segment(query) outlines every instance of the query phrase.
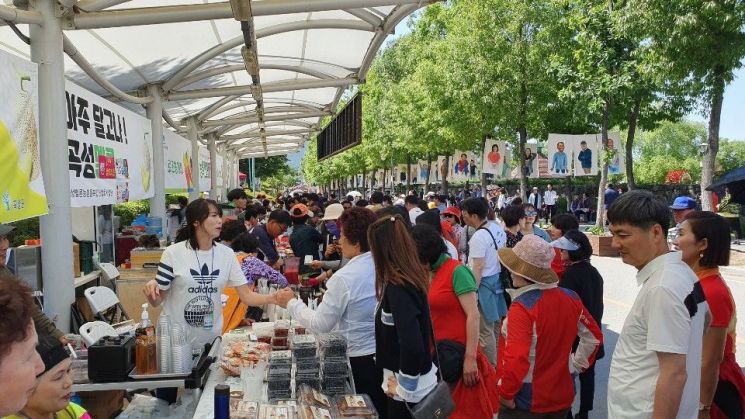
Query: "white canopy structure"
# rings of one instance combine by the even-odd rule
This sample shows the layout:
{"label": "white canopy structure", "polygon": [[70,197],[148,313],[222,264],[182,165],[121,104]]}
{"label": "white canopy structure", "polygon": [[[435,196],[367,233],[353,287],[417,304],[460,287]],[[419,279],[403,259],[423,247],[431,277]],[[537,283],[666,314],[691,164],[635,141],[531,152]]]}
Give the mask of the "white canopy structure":
{"label": "white canopy structure", "polygon": [[[40,152],[51,214],[42,217],[44,277],[54,278],[57,273],[71,271],[69,179],[61,174],[68,172],[67,153],[66,134],[64,77],[89,90],[146,115],[152,122],[155,197],[151,200],[152,215],[164,217],[165,203],[162,129],[172,129],[188,137],[195,151],[201,143],[209,146],[214,197],[216,154],[221,153],[229,172],[237,174],[237,159],[294,153],[318,130],[320,118],[332,114],[346,88],[363,81],[376,53],[395,26],[418,9],[436,0],[232,0],[228,3],[210,0],[5,0],[0,8],[0,48],[39,63]],[[69,284],[44,281],[49,313],[58,316],[63,327],[69,323],[68,305],[74,300]],[[199,171],[195,157],[193,171]]]}

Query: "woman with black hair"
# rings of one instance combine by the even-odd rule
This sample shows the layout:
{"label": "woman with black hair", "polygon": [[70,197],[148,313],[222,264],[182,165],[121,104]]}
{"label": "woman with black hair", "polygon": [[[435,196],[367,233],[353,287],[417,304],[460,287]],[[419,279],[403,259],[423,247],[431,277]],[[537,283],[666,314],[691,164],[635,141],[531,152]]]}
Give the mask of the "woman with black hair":
{"label": "woman with black hair", "polygon": [[[560,251],[562,261],[565,262],[566,269],[558,286],[572,290],[578,294],[583,304],[600,327],[604,308],[603,301],[603,279],[597,269],[590,264],[590,258],[592,254],[592,248],[588,238],[583,232],[575,229],[564,232],[563,236],[553,242],[551,246]],[[580,403],[579,412],[574,418],[587,418],[590,411],[593,407],[595,376],[594,371],[595,365],[594,363],[579,375],[580,389]],[[604,350],[601,343],[596,360],[604,357]],[[570,411],[569,418],[573,417]]]}
{"label": "woman with black hair", "polygon": [[225,287],[235,287],[241,301],[250,306],[258,306],[266,304],[276,304],[275,295],[260,295],[251,290],[232,249],[216,242],[222,230],[222,212],[219,205],[213,200],[197,199],[186,206],[186,215],[187,225],[178,232],[180,241],[166,248],[159,263],[156,278],[146,284],[143,291],[151,305],[155,307],[164,304],[163,313],[170,316],[172,323],[181,324],[187,331],[193,348],[200,348],[221,334],[223,323],[221,296]]}

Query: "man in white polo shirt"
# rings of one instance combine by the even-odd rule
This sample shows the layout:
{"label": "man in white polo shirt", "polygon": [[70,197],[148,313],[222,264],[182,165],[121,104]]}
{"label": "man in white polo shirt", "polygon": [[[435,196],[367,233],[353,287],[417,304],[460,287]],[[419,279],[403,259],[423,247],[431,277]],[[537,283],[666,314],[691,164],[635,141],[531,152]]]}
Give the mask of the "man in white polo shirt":
{"label": "man in white polo shirt", "polygon": [[[545,211],[546,223],[556,214],[556,210],[557,192],[552,189],[552,185],[548,183],[547,188],[544,192],[543,201],[546,207]],[[536,209],[540,209],[537,206]]]}
{"label": "man in white polo shirt", "polygon": [[669,252],[666,237],[669,221],[669,213],[666,203],[649,192],[638,190],[621,195],[608,210],[607,214],[613,236],[613,247],[620,252],[623,262],[638,268],[637,282],[641,287],[620,334],[612,359],[608,387],[608,412],[611,419],[674,418],[690,419],[698,417],[702,340],[708,308],[696,276],[681,259],[680,252]]}

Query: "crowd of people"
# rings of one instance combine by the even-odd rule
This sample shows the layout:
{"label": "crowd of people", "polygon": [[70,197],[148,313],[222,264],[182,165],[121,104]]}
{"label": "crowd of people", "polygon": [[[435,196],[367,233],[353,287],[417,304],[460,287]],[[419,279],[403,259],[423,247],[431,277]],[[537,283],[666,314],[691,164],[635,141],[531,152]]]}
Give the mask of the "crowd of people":
{"label": "crowd of people", "polygon": [[[603,314],[603,278],[592,264],[592,246],[580,227],[579,216],[590,207],[581,200],[569,213],[556,207],[556,193],[549,185],[542,195],[535,188],[526,200],[473,196],[460,199],[434,194],[391,197],[377,191],[366,197],[308,193],[276,198],[250,197],[241,188],[228,193],[228,204],[200,198],[182,207],[183,224],[174,243],[165,249],[155,278],[144,287],[146,299],[188,330],[194,345],[201,345],[226,331],[250,322],[251,308],[273,303],[286,309],[292,318],[313,333],[336,331],[346,336],[356,391],[369,395],[382,418],[405,418],[444,381],[456,406],[452,418],[566,418],[588,418],[595,404],[595,361],[606,356],[601,325]],[[717,268],[729,264],[730,239],[728,223],[718,214],[696,210],[686,198],[669,205],[646,190],[606,196],[610,233],[623,262],[636,268],[640,289],[612,355],[607,404],[610,418],[743,418],[745,379],[734,358],[735,302]],[[36,319],[30,291],[6,273],[0,285],[0,417],[85,417],[84,410],[70,401],[69,358],[58,337],[52,337]],[[321,302],[312,310],[288,285],[275,239],[286,234],[294,254],[307,261],[302,272],[316,272],[315,281],[326,289]],[[259,278],[266,278],[279,289],[266,295],[255,291]],[[159,389],[156,396],[173,403],[178,389]],[[539,211],[551,222],[547,231],[538,226]],[[576,382],[579,386],[579,409],[572,412]],[[669,238],[671,211],[676,224]]]}

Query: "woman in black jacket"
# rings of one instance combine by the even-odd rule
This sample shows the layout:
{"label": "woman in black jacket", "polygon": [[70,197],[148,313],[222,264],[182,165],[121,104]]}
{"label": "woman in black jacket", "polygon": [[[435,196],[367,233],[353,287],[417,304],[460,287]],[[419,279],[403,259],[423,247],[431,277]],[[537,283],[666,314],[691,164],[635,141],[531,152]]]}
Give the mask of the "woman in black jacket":
{"label": "woman in black jacket", "polygon": [[[592,248],[586,235],[578,230],[565,231],[564,236],[552,242],[553,247],[561,250],[562,261],[568,264],[559,285],[564,288],[570,289],[577,293],[585,306],[600,327],[604,308],[603,301],[603,279],[598,270],[589,263],[592,252]],[[579,375],[580,389],[580,409],[575,418],[583,419],[588,417],[589,411],[593,409],[594,389],[594,373],[595,363]],[[604,357],[604,350],[601,344],[596,360]],[[568,418],[572,419],[571,411]]]}
{"label": "woman in black jacket", "polygon": [[429,274],[417,257],[416,246],[401,215],[381,217],[368,229],[368,240],[376,271],[376,293],[379,303],[375,316],[376,352],[376,364],[384,370],[382,386],[388,397],[388,418],[409,418],[410,414],[404,402],[413,405],[422,400],[437,384],[436,368],[433,364],[431,355],[432,329],[427,297]]}

